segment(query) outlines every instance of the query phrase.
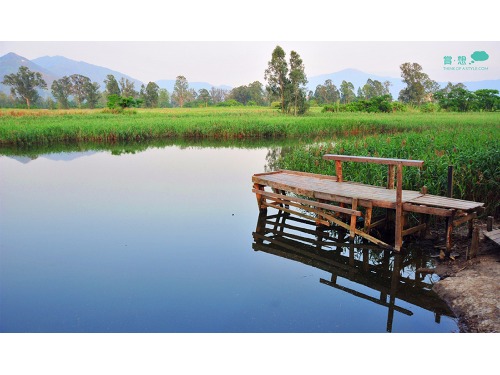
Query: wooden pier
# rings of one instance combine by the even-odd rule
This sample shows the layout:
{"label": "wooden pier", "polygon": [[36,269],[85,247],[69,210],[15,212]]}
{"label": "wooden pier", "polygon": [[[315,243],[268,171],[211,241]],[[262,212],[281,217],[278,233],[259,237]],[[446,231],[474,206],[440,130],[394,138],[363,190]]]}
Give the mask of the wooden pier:
{"label": "wooden pier", "polygon": [[[472,235],[472,220],[476,218],[484,203],[462,200],[427,194],[427,190],[424,186],[420,191],[402,190],[403,167],[422,167],[424,162],[419,160],[394,159],[326,154],[323,159],[335,161],[336,176],[332,176],[285,170],[254,174],[252,178],[253,184],[253,191],[256,195],[259,209],[264,212],[270,207],[305,218],[313,216],[317,225],[337,225],[348,230],[352,239],[358,235],[382,247],[400,251],[405,236],[417,233],[423,236],[428,228],[429,216],[446,217],[446,249],[450,253],[452,245],[452,229],[464,223],[469,223],[469,235]],[[388,166],[387,186],[381,187],[346,181],[342,171],[342,162],[354,162],[383,164]],[[387,229],[394,225],[394,245],[390,244],[373,234],[373,229],[383,225]],[[376,207],[386,212],[382,217],[373,218],[373,211]],[[412,226],[408,217],[409,213],[418,216],[418,222]],[[362,222],[363,226],[358,225]]]}

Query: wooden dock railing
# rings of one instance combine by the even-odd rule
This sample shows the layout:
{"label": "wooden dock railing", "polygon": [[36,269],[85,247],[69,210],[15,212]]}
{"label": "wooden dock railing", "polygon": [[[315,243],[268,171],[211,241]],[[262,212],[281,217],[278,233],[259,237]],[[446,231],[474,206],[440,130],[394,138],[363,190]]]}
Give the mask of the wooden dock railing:
{"label": "wooden dock railing", "polygon": [[[379,164],[388,165],[388,174],[387,189],[394,189],[394,179],[396,176],[396,201],[395,234],[395,247],[398,251],[401,248],[403,239],[402,230],[403,232],[403,213],[402,190],[403,166],[409,166],[422,168],[424,161],[420,160],[415,160],[373,157],[356,156],[346,155],[327,154],[322,157],[326,160],[334,160],[335,164],[337,179],[338,183],[344,181],[342,170],[342,162],[355,162]],[[397,173],[395,174],[395,169]]]}

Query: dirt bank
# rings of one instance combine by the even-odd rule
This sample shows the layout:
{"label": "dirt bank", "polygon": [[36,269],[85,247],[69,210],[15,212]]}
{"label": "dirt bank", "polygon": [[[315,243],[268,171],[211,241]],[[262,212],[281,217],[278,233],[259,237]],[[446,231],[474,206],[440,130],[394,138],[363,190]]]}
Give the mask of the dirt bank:
{"label": "dirt bank", "polygon": [[[471,240],[466,237],[466,229],[458,230],[454,237],[455,244],[452,250],[453,259],[449,258],[438,261],[435,271],[442,279],[433,287],[436,292],[449,306],[458,318],[461,332],[484,333],[500,332],[500,247],[485,237],[486,225],[480,222],[480,244],[477,257],[469,260],[466,259],[466,251],[470,246]],[[494,229],[498,228],[497,224]]]}

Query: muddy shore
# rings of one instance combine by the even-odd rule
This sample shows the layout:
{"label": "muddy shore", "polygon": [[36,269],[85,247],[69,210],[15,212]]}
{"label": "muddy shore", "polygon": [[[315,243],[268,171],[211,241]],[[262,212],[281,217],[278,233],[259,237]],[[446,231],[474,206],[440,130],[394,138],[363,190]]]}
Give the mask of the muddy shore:
{"label": "muddy shore", "polygon": [[[447,257],[443,259],[438,259],[435,273],[440,277],[440,281],[432,288],[448,305],[457,317],[460,332],[469,333],[500,333],[500,246],[484,237],[487,225],[483,222],[479,222],[480,234],[479,250],[476,257],[468,260],[466,258],[467,250],[470,249],[471,241],[467,236],[466,229],[458,230],[454,235],[454,245],[451,253],[452,257]],[[500,227],[495,225],[493,229]]]}

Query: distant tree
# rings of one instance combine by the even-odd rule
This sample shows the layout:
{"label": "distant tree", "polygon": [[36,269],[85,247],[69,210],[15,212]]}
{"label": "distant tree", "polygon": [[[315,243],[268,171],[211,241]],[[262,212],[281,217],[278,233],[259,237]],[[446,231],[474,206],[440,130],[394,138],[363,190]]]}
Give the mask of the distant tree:
{"label": "distant tree", "polygon": [[198,100],[202,101],[205,105],[206,108],[211,99],[209,91],[206,89],[203,88],[198,91]]}
{"label": "distant tree", "polygon": [[[305,98],[305,86],[308,81],[305,72],[305,68],[303,62],[298,53],[292,50],[290,56],[290,67],[289,78],[290,86],[293,102],[294,111],[294,115],[297,115],[298,108],[299,102],[299,97],[304,96]],[[301,100],[301,104],[305,101]]]}
{"label": "distant tree", "polygon": [[255,102],[258,105],[264,105],[266,101],[264,95],[264,91],[263,87],[264,87],[262,83],[258,81],[254,81],[248,85],[248,89],[250,96],[250,100]]}
{"label": "distant tree", "polygon": [[189,100],[190,95],[189,88],[189,84],[187,80],[184,76],[177,76],[176,79],[172,96],[172,100],[180,107],[183,107],[186,100]]}
{"label": "distant tree", "polygon": [[393,84],[389,81],[384,81],[383,85],[384,87],[384,91],[383,95],[391,95],[392,98],[392,94],[390,92],[390,88],[392,85]]}
{"label": "distant tree", "polygon": [[135,85],[133,81],[131,81],[127,78],[123,77],[121,77],[120,82],[120,86],[121,96],[125,98],[132,97],[132,98],[136,98],[138,94],[138,93],[135,89]]}
{"label": "distant tree", "polygon": [[318,85],[315,90],[314,97],[319,104],[327,104],[334,103],[340,100],[340,94],[337,88],[330,79],[327,79],[323,85]]}
{"label": "distant tree", "polygon": [[112,95],[116,95],[120,96],[121,94],[120,88],[117,81],[114,76],[110,74],[111,75],[107,75],[107,79],[104,80],[105,86],[105,92],[107,96]]}
{"label": "distant tree", "polygon": [[276,46],[272,54],[271,60],[268,63],[268,67],[265,71],[265,78],[268,83],[267,88],[271,95],[277,96],[280,100],[282,113],[285,113],[285,95],[287,86],[289,81],[287,76],[288,72],[288,65],[286,59],[286,55],[284,51],[280,46]]}
{"label": "distant tree", "polygon": [[46,89],[47,85],[43,79],[41,73],[30,71],[28,67],[24,66],[20,66],[17,73],[5,75],[2,84],[9,86],[11,86],[11,94],[15,97],[19,97],[26,102],[27,107],[30,108],[32,103],[36,101],[39,97],[37,90],[37,88]]}
{"label": "distant tree", "polygon": [[169,92],[165,89],[159,89],[158,94],[158,107],[161,108],[167,108],[171,106]]}
{"label": "distant tree", "polygon": [[88,108],[92,109],[96,107],[101,98],[101,94],[99,90],[100,89],[100,85],[96,82],[92,82],[89,80],[85,85],[85,94],[87,102]]}
{"label": "distant tree", "polygon": [[228,94],[227,90],[226,90],[219,88],[211,87],[210,92],[211,99],[214,104],[219,104],[217,103],[223,102]]}
{"label": "distant tree", "polygon": [[363,100],[364,98],[363,91],[361,87],[358,87],[356,98],[358,100]]}
{"label": "distant tree", "polygon": [[249,88],[245,85],[241,86],[239,86],[232,89],[229,94],[227,98],[228,99],[233,99],[237,101],[242,104],[246,105],[249,100],[250,102],[251,98],[251,94]]}
{"label": "distant tree", "polygon": [[476,97],[478,108],[487,111],[492,111],[499,107],[500,107],[500,103],[499,90],[489,89],[481,89],[474,92]]}
{"label": "distant tree", "polygon": [[0,107],[5,108],[13,107],[14,105],[14,101],[13,103],[12,97],[10,97],[4,93],[2,92],[0,92]]}
{"label": "distant tree", "polygon": [[72,85],[71,80],[67,75],[62,78],[57,80],[54,80],[51,86],[51,91],[53,96],[56,100],[58,104],[59,108],[65,109],[69,109],[69,97],[72,93]]}
{"label": "distant tree", "polygon": [[363,93],[363,97],[366,99],[370,99],[376,97],[386,95],[386,90],[384,86],[380,81],[376,80],[368,79],[366,84],[364,85],[362,89]]}
{"label": "distant tree", "polygon": [[341,101],[343,104],[347,104],[354,101],[356,97],[354,90],[354,85],[350,82],[343,80],[340,87],[340,93]]}
{"label": "distant tree", "polygon": [[148,108],[153,108],[158,107],[159,93],[159,87],[156,83],[152,82],[149,82],[145,88],[143,84],[141,87],[140,96],[143,101],[145,107]]}
{"label": "distant tree", "polygon": [[435,81],[431,80],[427,74],[422,71],[422,67],[416,63],[410,63],[408,62],[400,65],[401,75],[406,86],[399,94],[399,100],[406,103],[410,103],[419,105],[425,100],[431,98],[432,94],[438,90],[439,86]]}
{"label": "distant tree", "polygon": [[69,77],[71,82],[72,94],[76,101],[79,109],[83,103],[87,98],[87,87],[91,82],[89,78],[85,76],[77,74],[74,74]]}

